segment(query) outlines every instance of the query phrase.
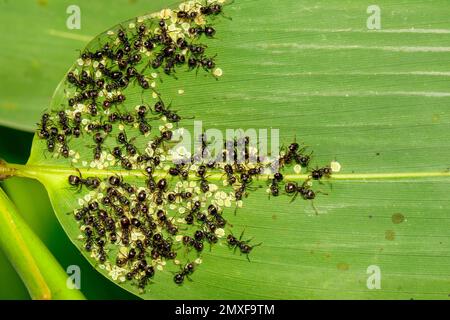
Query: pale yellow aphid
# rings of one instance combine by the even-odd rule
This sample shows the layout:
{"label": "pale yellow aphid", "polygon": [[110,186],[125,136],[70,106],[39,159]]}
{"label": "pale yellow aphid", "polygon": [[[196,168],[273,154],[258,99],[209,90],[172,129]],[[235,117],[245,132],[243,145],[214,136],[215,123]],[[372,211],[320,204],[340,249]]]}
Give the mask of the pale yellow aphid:
{"label": "pale yellow aphid", "polygon": [[332,161],[330,164],[330,167],[333,173],[336,173],[340,171],[341,169],[341,165],[340,163],[336,161]]}
{"label": "pale yellow aphid", "polygon": [[223,70],[221,68],[217,68],[213,71],[213,75],[217,77],[221,77],[223,74]]}

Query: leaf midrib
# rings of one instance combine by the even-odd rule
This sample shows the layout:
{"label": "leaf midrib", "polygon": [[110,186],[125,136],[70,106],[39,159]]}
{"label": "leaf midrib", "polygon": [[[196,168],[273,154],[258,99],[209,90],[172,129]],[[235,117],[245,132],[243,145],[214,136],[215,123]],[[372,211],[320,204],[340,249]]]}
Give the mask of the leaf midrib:
{"label": "leaf midrib", "polygon": [[[52,166],[28,164],[24,165],[16,164],[0,164],[0,176],[16,176],[30,178],[39,180],[43,176],[53,175],[66,177],[71,174],[92,175],[101,177],[105,177],[113,175],[118,175],[125,177],[145,178],[148,176],[140,169],[125,170],[123,169],[106,169],[84,168],[71,168],[53,165]],[[450,177],[450,171],[445,172],[435,171],[427,172],[402,172],[380,173],[356,173],[346,174],[335,173],[331,176],[333,180],[385,180],[414,178],[416,179],[436,177],[446,178]],[[284,174],[285,180],[303,180],[308,178],[310,174]],[[216,181],[224,179],[224,173],[214,170],[217,172],[208,174],[208,180],[212,180]],[[156,170],[153,174],[154,177],[165,177],[169,175],[166,170]],[[259,176],[262,180],[272,178],[271,174],[263,174]],[[188,178],[198,178],[195,171],[191,171]]]}

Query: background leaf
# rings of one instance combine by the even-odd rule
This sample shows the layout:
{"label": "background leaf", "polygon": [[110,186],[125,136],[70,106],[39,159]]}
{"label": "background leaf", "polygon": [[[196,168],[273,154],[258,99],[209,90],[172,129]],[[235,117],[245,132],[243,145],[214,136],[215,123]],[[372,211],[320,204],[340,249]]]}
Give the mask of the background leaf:
{"label": "background leaf", "polygon": [[[295,135],[314,149],[317,162],[324,163],[334,157],[342,164],[344,173],[444,171],[448,169],[450,119],[446,110],[450,95],[447,88],[449,24],[443,9],[449,7],[445,1],[414,2],[414,9],[408,1],[380,1],[384,31],[368,32],[365,28],[367,3],[363,1],[286,1],[281,4],[263,0],[259,1],[237,1],[226,10],[232,21],[217,21],[218,39],[207,44],[218,53],[217,62],[224,70],[224,76],[217,82],[186,74],[178,74],[179,80],[166,79],[160,87],[182,114],[193,115],[202,120],[206,128],[279,128],[284,142],[289,143]],[[315,203],[321,213],[316,217],[308,203],[298,202],[290,204],[287,198],[272,199],[268,202],[264,189],[252,194],[235,217],[227,213],[233,225],[264,244],[252,253],[250,264],[243,256],[233,255],[224,245],[204,254],[201,272],[195,273],[193,282],[186,282],[182,287],[173,287],[169,271],[158,277],[158,282],[150,286],[144,298],[236,298],[379,298],[392,299],[429,298],[448,299],[449,281],[448,198],[448,180],[432,178],[420,180],[332,181],[333,189],[329,196],[322,196]],[[78,232],[65,210],[69,193],[61,189],[65,180],[42,178],[58,216],[70,237],[74,239]],[[371,265],[380,266],[382,274],[382,290],[367,290],[367,267]],[[130,105],[141,103],[141,96],[130,97]],[[175,95],[180,86],[186,91],[182,97]],[[35,154],[33,162],[44,161],[41,154]]]}
{"label": "background leaf", "polygon": [[[66,0],[60,1],[39,0],[13,1],[4,0],[0,2],[0,22],[1,26],[0,39],[3,49],[0,55],[0,63],[3,67],[0,71],[0,85],[2,93],[0,100],[0,125],[6,126],[28,131],[34,131],[36,121],[50,102],[55,86],[66,73],[68,68],[79,55],[79,49],[85,46],[95,35],[118,22],[157,9],[168,2],[163,0],[142,1],[136,0],[120,0],[111,2],[105,8],[105,2],[81,0],[73,1]],[[69,30],[66,25],[66,21],[70,15],[65,12],[70,5],[76,5],[80,7],[81,13],[81,30]]]}

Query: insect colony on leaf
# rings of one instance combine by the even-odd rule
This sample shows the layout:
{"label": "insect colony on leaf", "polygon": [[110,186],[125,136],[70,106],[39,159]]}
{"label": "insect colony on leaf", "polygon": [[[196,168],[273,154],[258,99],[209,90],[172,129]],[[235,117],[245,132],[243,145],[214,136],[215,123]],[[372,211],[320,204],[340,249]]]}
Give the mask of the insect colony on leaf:
{"label": "insect colony on leaf", "polygon": [[[203,134],[201,151],[180,162],[167,166],[168,146],[172,141],[172,130],[183,118],[162,100],[161,94],[156,90],[156,79],[164,75],[171,77],[182,71],[203,70],[214,77],[223,73],[216,66],[215,56],[207,56],[208,46],[201,41],[206,38],[213,38],[218,31],[214,26],[214,20],[223,15],[224,0],[204,1],[195,0],[180,5],[179,10],[165,10],[107,33],[104,43],[99,43],[96,49],[82,52],[75,68],[67,74],[66,85],[67,104],[64,110],[53,110],[43,115],[37,131],[38,138],[44,140],[46,152],[69,159],[79,172],[68,177],[68,184],[78,193],[89,192],[77,202],[81,205],[72,212],[79,226],[84,249],[108,271],[110,277],[121,282],[129,281],[142,291],[170,260],[178,267],[173,279],[178,286],[191,277],[201,262],[200,256],[207,244],[209,249],[219,242],[247,257],[258,245],[231,234],[232,225],[226,219],[225,209],[233,206],[237,209],[254,188],[254,183],[272,167],[272,163],[266,163],[258,157],[253,162],[248,137],[225,142],[220,155],[232,154],[232,163],[224,163],[219,160],[203,162],[201,155],[209,150]],[[332,171],[329,166],[309,170],[312,154],[295,142],[281,152],[277,161],[279,168],[268,182],[270,196],[277,197],[283,194],[308,200],[313,200],[318,192],[312,191],[311,182],[331,177]],[[101,169],[109,168],[134,170],[145,178],[139,183],[129,175],[111,174],[105,177],[83,177],[80,171],[83,167]],[[127,88],[139,87],[144,93],[148,90],[157,101],[153,104],[130,106],[127,101]],[[280,171],[294,163],[311,171],[310,178],[300,184],[286,180]],[[82,140],[84,145],[92,148],[91,159],[70,148],[77,139]],[[214,174],[222,176],[226,192],[213,183],[208,177]],[[141,145],[142,138],[147,143],[145,149]]]}

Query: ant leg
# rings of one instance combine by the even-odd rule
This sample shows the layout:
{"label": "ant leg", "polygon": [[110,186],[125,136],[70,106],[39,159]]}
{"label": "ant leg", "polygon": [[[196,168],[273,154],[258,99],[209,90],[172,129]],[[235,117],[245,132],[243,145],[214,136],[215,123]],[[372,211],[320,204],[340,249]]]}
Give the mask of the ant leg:
{"label": "ant leg", "polygon": [[[333,185],[330,181],[326,181],[328,182],[330,186],[330,190],[333,191]],[[324,194],[325,194],[325,193],[324,192]],[[328,195],[328,194],[327,193],[327,195]]]}
{"label": "ant leg", "polygon": [[82,175],[80,170],[78,169],[80,168],[75,168],[75,169],[78,173],[80,179],[82,179]]}
{"label": "ant leg", "polygon": [[236,203],[235,207],[234,214],[236,217],[238,207]]}
{"label": "ant leg", "polygon": [[290,202],[291,204],[294,200],[295,202],[295,200],[299,193],[297,190],[294,195],[293,196],[293,197]]}
{"label": "ant leg", "polygon": [[314,203],[315,202],[311,201],[312,208],[313,208],[317,216],[318,214],[319,216],[319,212],[314,204]]}
{"label": "ant leg", "polygon": [[239,241],[241,241],[245,231],[245,227],[241,233],[240,238],[239,236]]}
{"label": "ant leg", "polygon": [[252,249],[261,245],[262,245],[262,242],[261,242],[257,244],[252,246]]}

